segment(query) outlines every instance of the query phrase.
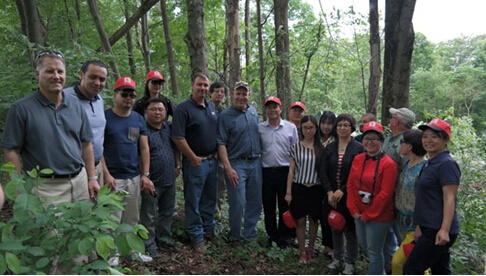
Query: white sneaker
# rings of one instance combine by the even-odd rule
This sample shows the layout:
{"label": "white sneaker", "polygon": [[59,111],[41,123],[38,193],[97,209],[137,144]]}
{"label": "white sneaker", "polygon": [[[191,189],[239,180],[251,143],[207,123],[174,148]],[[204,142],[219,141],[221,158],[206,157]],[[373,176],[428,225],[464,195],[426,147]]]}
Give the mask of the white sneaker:
{"label": "white sneaker", "polygon": [[143,254],[139,252],[133,252],[131,256],[133,260],[143,262],[149,262],[153,261],[153,258],[147,255]]}
{"label": "white sneaker", "polygon": [[327,266],[329,269],[336,270],[340,270],[342,267],[342,265],[340,261],[336,259],[333,259],[333,262],[331,263]]}
{"label": "white sneaker", "polygon": [[343,272],[341,272],[345,275],[353,275],[354,273],[354,265],[346,263],[345,263]]}
{"label": "white sneaker", "polygon": [[120,255],[121,254],[117,253],[112,257],[110,257],[107,261],[107,262],[110,267],[114,267],[119,265],[120,261]]}

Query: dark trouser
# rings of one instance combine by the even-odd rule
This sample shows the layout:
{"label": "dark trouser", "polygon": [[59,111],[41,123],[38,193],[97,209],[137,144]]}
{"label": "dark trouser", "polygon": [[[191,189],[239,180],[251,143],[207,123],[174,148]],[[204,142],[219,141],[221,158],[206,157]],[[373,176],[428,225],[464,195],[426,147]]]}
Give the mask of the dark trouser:
{"label": "dark trouser", "polygon": [[450,252],[449,248],[453,245],[457,237],[457,234],[449,234],[450,241],[446,244],[442,246],[435,245],[435,241],[438,230],[424,227],[420,227],[422,234],[418,240],[403,267],[403,273],[406,275],[423,275],[425,270],[430,267],[433,275],[451,275],[450,260]]}
{"label": "dark trouser", "polygon": [[[320,219],[321,230],[322,234],[322,245],[331,248],[329,249],[333,249],[333,238],[331,228],[329,224],[327,219],[331,208],[327,202],[325,199],[322,205],[322,215]],[[327,198],[327,193],[323,195]]]}
{"label": "dark trouser", "polygon": [[[262,178],[263,182],[262,189],[262,200],[264,212],[264,216],[265,228],[270,240],[278,243],[283,242],[287,239],[294,236],[293,231],[284,225],[282,214],[289,209],[287,202],[285,200],[287,181],[289,167],[275,167],[271,168],[262,168]],[[277,215],[276,211],[278,205],[278,224],[277,221]]]}

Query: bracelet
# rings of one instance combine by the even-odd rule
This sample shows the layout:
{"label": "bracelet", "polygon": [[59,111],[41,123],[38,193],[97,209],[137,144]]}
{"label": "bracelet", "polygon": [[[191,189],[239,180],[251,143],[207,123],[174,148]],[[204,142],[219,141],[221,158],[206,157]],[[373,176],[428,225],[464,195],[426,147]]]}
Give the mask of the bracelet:
{"label": "bracelet", "polygon": [[177,169],[181,169],[181,168],[180,164],[179,166],[174,167]]}
{"label": "bracelet", "polygon": [[95,180],[98,180],[98,176],[91,176],[89,177],[88,178],[89,181]]}

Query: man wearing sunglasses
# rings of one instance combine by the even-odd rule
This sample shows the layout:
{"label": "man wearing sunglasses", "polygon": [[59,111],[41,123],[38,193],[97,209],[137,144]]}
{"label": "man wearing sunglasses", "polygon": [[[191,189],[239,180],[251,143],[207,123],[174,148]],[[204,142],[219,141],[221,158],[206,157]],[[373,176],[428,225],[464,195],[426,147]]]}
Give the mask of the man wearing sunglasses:
{"label": "man wearing sunglasses", "polygon": [[104,157],[106,165],[104,172],[104,183],[107,183],[112,189],[125,191],[130,194],[124,199],[126,200],[125,210],[117,215],[123,223],[134,225],[139,222],[139,212],[138,208],[139,204],[140,190],[145,191],[154,196],[154,186],[150,178],[150,156],[147,133],[147,128],[144,118],[139,114],[131,110],[137,95],[135,82],[129,77],[121,77],[116,81],[114,92],[114,104],[113,108],[105,110],[106,122],[104,148]]}
{"label": "man wearing sunglasses", "polygon": [[40,87],[33,93],[14,103],[9,110],[5,125],[4,134],[2,142],[4,153],[5,162],[13,162],[18,172],[31,170],[39,166],[40,169],[52,169],[52,174],[39,174],[43,180],[36,189],[37,194],[47,197],[47,204],[54,204],[64,202],[89,201],[89,197],[93,198],[99,189],[99,184],[95,177],[95,171],[92,141],[93,135],[86,113],[78,101],[66,96],[63,90],[66,75],[64,58],[60,52],[50,51],[39,54],[36,60],[36,67],[35,74]]}

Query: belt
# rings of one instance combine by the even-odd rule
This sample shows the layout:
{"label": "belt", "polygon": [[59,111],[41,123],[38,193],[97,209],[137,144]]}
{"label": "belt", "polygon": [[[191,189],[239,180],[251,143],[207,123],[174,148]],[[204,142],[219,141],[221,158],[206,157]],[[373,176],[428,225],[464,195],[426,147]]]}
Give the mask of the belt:
{"label": "belt", "polygon": [[82,170],[82,168],[76,172],[69,174],[60,175],[56,174],[39,174],[40,177],[43,178],[60,179],[73,178],[77,176]]}
{"label": "belt", "polygon": [[241,157],[237,158],[240,160],[249,161],[255,160],[259,158],[259,156],[255,156],[257,157]]}
{"label": "belt", "polygon": [[314,183],[299,183],[302,185],[308,188],[311,187],[318,185],[320,184]]}
{"label": "belt", "polygon": [[284,172],[288,172],[289,168],[289,166],[283,166],[279,167],[265,167],[261,169],[268,171],[277,172],[281,171]]}
{"label": "belt", "polygon": [[212,154],[211,154],[207,156],[197,156],[203,159],[204,160],[212,160],[216,158],[216,154],[214,153]]}

